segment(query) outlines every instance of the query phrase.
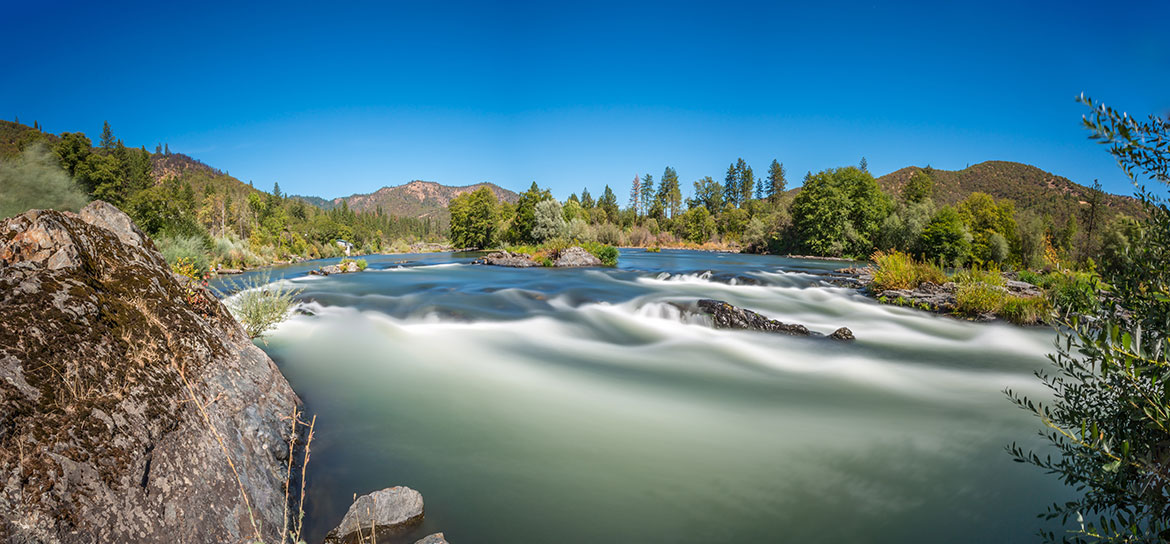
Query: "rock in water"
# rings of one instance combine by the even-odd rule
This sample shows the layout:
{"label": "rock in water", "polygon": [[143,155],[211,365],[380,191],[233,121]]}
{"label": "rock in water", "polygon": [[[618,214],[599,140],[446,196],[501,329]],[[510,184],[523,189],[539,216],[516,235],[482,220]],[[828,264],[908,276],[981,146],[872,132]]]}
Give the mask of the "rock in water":
{"label": "rock in water", "polygon": [[573,246],[560,252],[558,257],[554,263],[555,267],[593,267],[602,266],[601,260],[579,246]]}
{"label": "rock in water", "polygon": [[703,299],[698,301],[699,309],[712,316],[716,328],[742,329],[784,333],[799,336],[810,336],[810,331],[802,325],[796,324],[786,324],[779,321],[770,319],[755,312],[733,306],[725,302],[711,299]]}
{"label": "rock in water", "polygon": [[[711,316],[716,328],[751,330],[769,332],[776,332],[798,336],[812,336],[825,337],[820,333],[811,332],[804,325],[796,324],[788,324],[768,318],[750,310],[736,307],[726,302],[710,299],[702,299],[697,302],[699,310]],[[828,336],[837,340],[854,340],[851,329],[841,327]]]}
{"label": "rock in water", "polygon": [[434,533],[416,541],[414,544],[449,544],[445,538],[443,533]]}
{"label": "rock in water", "polygon": [[839,340],[854,340],[855,338],[852,332],[849,328],[845,327],[841,327],[828,336],[831,338]]}
{"label": "rock in water", "polygon": [[354,544],[371,540],[371,533],[379,540],[386,541],[390,537],[401,533],[422,521],[424,515],[423,498],[419,492],[404,486],[396,486],[361,496],[353,502],[339,525],[326,536],[325,542],[331,544],[339,543]]}
{"label": "rock in water", "polygon": [[523,268],[540,266],[539,264],[526,255],[520,254],[514,254],[506,250],[498,252],[494,252],[479,259],[473,262],[479,264]]}
{"label": "rock in water", "polygon": [[[278,457],[288,458],[288,418],[299,401],[271,360],[247,336],[218,300],[197,284],[180,285],[150,240],[125,215],[105,202],[93,202],[78,214],[34,210],[0,223],[0,542],[238,542],[258,538],[275,542],[282,523],[286,466]],[[240,475],[238,482],[228,458]]]}

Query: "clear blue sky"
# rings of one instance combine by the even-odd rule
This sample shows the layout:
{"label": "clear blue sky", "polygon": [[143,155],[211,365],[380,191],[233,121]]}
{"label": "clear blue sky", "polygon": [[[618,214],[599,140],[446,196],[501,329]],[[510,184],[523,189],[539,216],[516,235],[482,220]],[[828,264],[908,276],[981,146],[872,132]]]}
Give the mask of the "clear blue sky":
{"label": "clear blue sky", "polygon": [[774,157],[783,161],[797,184],[806,171],[856,163],[864,155],[876,175],[910,165],[955,169],[990,159],[1027,162],[1085,184],[1099,177],[1109,191],[1129,194],[1130,188],[1108,153],[1086,139],[1075,98],[1081,91],[1131,113],[1170,113],[1170,2],[929,2],[895,5],[891,2],[708,3],[562,2],[523,3],[377,2],[362,4],[281,2],[259,7],[234,3],[150,4],[26,2],[6,3],[0,43],[0,118],[39,121],[49,132],[84,131],[95,139],[105,119],[129,146],[162,142],[267,190],[277,181],[286,192],[334,197],[422,179],[458,185],[487,181],[520,190],[535,180],[562,198],[586,185],[596,195],[608,182],[624,204],[633,175],[676,167],[686,189],[703,175],[721,178],[729,163],[742,155],[760,175]]}

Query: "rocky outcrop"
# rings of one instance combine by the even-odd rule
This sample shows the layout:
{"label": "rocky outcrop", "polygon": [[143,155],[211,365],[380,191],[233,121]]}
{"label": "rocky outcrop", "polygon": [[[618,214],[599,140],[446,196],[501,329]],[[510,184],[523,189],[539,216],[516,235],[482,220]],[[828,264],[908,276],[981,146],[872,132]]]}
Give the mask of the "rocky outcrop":
{"label": "rocky outcrop", "polygon": [[372,541],[386,541],[393,536],[402,534],[422,521],[424,516],[423,496],[416,490],[403,486],[395,486],[361,496],[353,502],[339,525],[327,534],[325,540],[326,544],[355,544]]}
{"label": "rocky outcrop", "polygon": [[601,260],[584,249],[578,246],[574,246],[561,251],[554,262],[554,267],[597,267],[602,265]]}
{"label": "rocky outcrop", "polygon": [[[549,266],[566,268],[573,267],[596,267],[604,265],[601,260],[580,246],[573,246],[553,253]],[[520,268],[547,266],[528,255],[503,250],[491,253],[474,261],[473,264],[479,264]]]}
{"label": "rocky outcrop", "polygon": [[913,307],[920,309],[938,312],[954,312],[956,301],[957,285],[953,282],[947,282],[941,285],[929,282],[924,282],[914,289],[884,290],[876,293],[877,301]]}
{"label": "rocky outcrop", "polygon": [[536,267],[541,265],[526,255],[517,253],[512,253],[506,250],[494,252],[474,261],[475,264],[479,264],[499,266],[521,268]]}
{"label": "rocky outcrop", "polygon": [[360,271],[361,269],[357,262],[353,261],[347,261],[345,262],[321,267],[316,270],[312,270],[308,273],[311,275],[316,275],[327,276],[333,274],[351,273]]}
{"label": "rocky outcrop", "polygon": [[[710,299],[702,299],[697,302],[698,309],[711,317],[716,328],[727,329],[738,329],[781,333],[796,336],[825,336],[812,332],[803,325],[797,324],[788,324],[771,319],[752,311],[734,306],[726,302]],[[836,330],[830,337],[839,340],[854,340],[853,333],[848,329],[843,327]]]}
{"label": "rocky outcrop", "polygon": [[299,401],[282,375],[216,299],[196,284],[180,285],[150,240],[124,214],[105,202],[93,202],[78,214],[34,210],[0,223],[0,542],[238,542],[259,537],[275,542],[283,520],[285,476],[289,460],[287,419]]}

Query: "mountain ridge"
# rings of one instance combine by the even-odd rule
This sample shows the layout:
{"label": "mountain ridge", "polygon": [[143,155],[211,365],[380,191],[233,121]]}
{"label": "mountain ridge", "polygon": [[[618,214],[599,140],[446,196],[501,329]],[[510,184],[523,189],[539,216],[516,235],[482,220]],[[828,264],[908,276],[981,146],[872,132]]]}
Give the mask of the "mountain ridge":
{"label": "mountain ridge", "polygon": [[518,201],[520,194],[489,182],[482,182],[470,185],[456,186],[445,185],[434,181],[414,180],[405,184],[394,186],[385,186],[369,193],[357,193],[344,197],[329,199],[314,196],[294,195],[290,196],[325,209],[331,209],[345,203],[348,208],[356,212],[369,213],[381,208],[383,212],[390,215],[438,219],[445,222],[449,217],[448,206],[451,200],[461,194],[474,191],[484,187],[489,188],[499,200],[514,203]]}

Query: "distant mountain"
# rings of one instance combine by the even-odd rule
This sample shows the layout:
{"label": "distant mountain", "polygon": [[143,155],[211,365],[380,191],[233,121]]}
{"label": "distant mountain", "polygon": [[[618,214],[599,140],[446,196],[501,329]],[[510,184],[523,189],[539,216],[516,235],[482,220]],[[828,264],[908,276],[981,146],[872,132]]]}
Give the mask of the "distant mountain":
{"label": "distant mountain", "polygon": [[[955,172],[933,168],[931,175],[934,181],[933,200],[938,204],[955,204],[974,192],[983,192],[998,198],[1007,198],[1014,201],[1017,209],[1041,215],[1048,213],[1059,223],[1065,221],[1068,216],[1076,214],[1086,203],[1089,188],[1027,164],[1003,161],[986,161]],[[1133,216],[1143,213],[1140,203],[1132,197],[1106,194],[1104,201],[1107,216],[1121,212]],[[899,195],[903,187],[913,174],[923,168],[911,166],[877,178],[878,184],[889,193]]]}
{"label": "distant mountain", "polygon": [[436,219],[443,223],[449,218],[448,205],[452,199],[460,194],[477,190],[482,187],[489,187],[498,199],[511,203],[518,202],[519,194],[490,183],[482,183],[465,186],[448,186],[434,182],[417,180],[400,186],[384,187],[372,193],[364,194],[356,194],[346,197],[327,200],[316,197],[294,196],[304,201],[325,209],[329,209],[340,205],[344,201],[349,209],[360,212],[372,212],[380,208],[388,215]]}

